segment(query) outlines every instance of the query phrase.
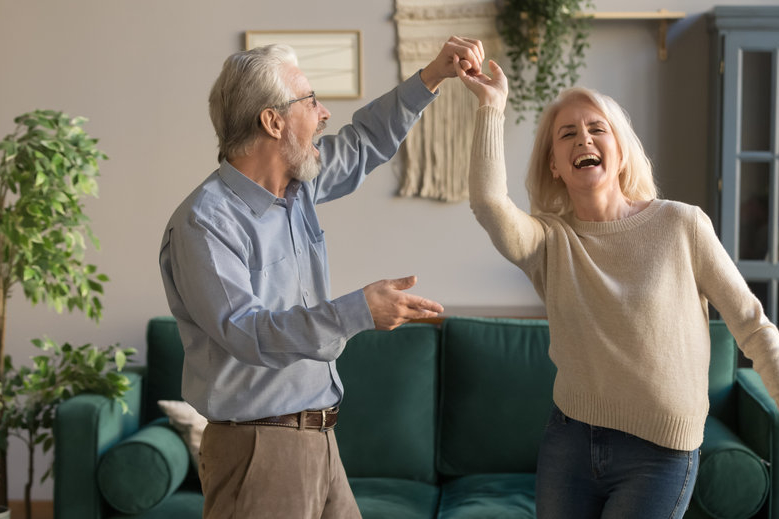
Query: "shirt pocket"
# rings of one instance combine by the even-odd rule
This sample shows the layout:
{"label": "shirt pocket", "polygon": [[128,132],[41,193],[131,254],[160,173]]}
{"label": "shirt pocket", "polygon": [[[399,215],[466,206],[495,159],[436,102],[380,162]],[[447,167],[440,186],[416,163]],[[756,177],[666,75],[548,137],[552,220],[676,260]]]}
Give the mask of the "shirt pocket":
{"label": "shirt pocket", "polygon": [[310,236],[310,247],[312,251],[321,262],[326,259],[325,232],[321,229],[317,235]]}
{"label": "shirt pocket", "polygon": [[286,256],[263,265],[258,269],[250,269],[250,275],[253,294],[259,299],[263,307],[272,310],[280,310],[289,305],[294,300],[294,283],[290,283],[288,279],[296,279],[296,275],[293,271],[293,266]]}

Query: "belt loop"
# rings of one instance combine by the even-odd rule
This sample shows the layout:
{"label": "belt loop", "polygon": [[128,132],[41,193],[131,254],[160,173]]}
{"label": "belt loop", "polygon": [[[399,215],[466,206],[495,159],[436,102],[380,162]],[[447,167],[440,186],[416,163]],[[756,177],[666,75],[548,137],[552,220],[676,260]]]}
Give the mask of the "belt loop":
{"label": "belt loop", "polygon": [[304,430],[306,427],[306,420],[307,412],[306,410],[299,412],[299,430]]}
{"label": "belt loop", "polygon": [[326,428],[326,409],[322,409],[321,411],[322,417],[322,422],[320,430],[320,432],[324,432]]}

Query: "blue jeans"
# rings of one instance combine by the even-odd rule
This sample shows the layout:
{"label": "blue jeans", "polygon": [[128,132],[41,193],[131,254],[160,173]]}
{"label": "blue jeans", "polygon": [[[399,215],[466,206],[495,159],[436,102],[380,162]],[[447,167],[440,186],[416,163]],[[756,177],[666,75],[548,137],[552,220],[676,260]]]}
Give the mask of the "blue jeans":
{"label": "blue jeans", "polygon": [[542,519],[598,518],[607,519],[654,519],[681,518],[689,505],[699,465],[699,452],[668,449],[624,432],[602,427],[596,427],[567,417],[555,406],[550,417],[540,449],[537,474],[536,491],[537,518]]}

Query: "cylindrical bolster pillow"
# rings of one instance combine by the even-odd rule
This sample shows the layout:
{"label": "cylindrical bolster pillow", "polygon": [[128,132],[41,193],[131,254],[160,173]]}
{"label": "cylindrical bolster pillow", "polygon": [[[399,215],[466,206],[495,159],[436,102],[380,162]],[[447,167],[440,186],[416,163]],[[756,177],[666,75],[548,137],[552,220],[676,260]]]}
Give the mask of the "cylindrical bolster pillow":
{"label": "cylindrical bolster pillow", "polygon": [[184,479],[189,468],[189,456],[186,446],[177,432],[167,425],[151,424],[115,445],[102,456],[97,469],[97,480],[100,491],[107,503],[119,512],[130,514],[137,514],[154,507],[177,489]]}
{"label": "cylindrical bolster pillow", "polygon": [[704,441],[701,447],[701,459],[697,483],[693,497],[702,509],[716,519],[744,519],[753,516],[761,508],[767,497],[769,489],[769,478],[767,470],[761,459],[718,419],[709,416],[706,421]]}

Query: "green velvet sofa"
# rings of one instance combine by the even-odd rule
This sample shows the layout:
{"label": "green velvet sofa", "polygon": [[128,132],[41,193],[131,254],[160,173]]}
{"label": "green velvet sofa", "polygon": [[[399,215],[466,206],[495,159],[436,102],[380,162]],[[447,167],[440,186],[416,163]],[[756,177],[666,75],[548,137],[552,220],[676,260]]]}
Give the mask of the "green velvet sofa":
{"label": "green velvet sofa", "polygon": [[[534,490],[536,455],[549,410],[555,369],[547,355],[549,336],[546,321],[450,317],[437,324],[413,323],[390,332],[366,331],[351,339],[337,365],[347,390],[336,431],[344,464],[364,519],[436,519],[535,518]],[[184,443],[158,407],[157,401],[180,399],[182,350],[175,322],[169,317],[158,317],[147,324],[147,364],[130,374],[133,386],[126,399],[133,412],[124,416],[118,406],[96,395],[78,395],[59,406],[54,426],[55,436],[54,505],[56,519],[163,518],[200,518],[203,498]],[[733,339],[722,322],[711,322],[710,412],[701,457],[701,468],[688,518],[779,518],[778,481],[770,466],[779,445],[779,413],[754,370],[737,368],[737,353]]]}

